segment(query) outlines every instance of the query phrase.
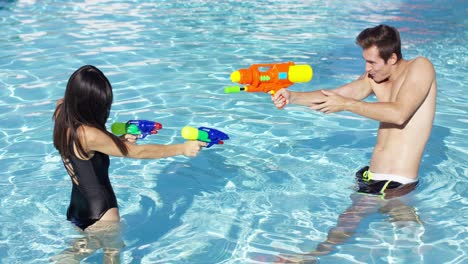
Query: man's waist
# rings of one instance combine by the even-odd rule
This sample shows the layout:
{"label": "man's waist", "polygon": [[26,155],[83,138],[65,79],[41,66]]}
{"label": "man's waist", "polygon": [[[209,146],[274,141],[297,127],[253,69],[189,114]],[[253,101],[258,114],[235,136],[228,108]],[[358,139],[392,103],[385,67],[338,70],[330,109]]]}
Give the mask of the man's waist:
{"label": "man's waist", "polygon": [[369,180],[382,181],[386,180],[390,180],[396,182],[398,182],[402,184],[407,184],[417,182],[417,180],[416,178],[412,178],[405,176],[396,174],[380,173],[372,172],[370,169],[368,172],[368,176]]}
{"label": "man's waist", "polygon": [[383,174],[379,177],[384,178],[392,177],[390,176],[394,175],[406,178],[415,181],[418,177],[418,170],[420,163],[420,159],[418,159],[418,156],[412,155],[408,155],[404,153],[398,153],[394,154],[374,152],[371,159],[370,164],[369,170],[376,174]]}

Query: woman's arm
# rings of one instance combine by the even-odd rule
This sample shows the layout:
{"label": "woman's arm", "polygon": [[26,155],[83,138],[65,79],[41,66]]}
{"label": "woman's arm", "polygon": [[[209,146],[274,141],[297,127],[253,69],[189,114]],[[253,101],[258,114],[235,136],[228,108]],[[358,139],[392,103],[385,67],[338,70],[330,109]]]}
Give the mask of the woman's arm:
{"label": "woman's arm", "polygon": [[[192,157],[196,156],[202,147],[206,146],[206,143],[198,141],[187,141],[181,144],[162,145],[156,144],[147,144],[137,145],[127,141],[124,142],[128,150],[128,157],[140,159],[154,159],[163,158],[181,155]],[[98,151],[107,155],[120,157],[124,156],[119,149],[114,143],[110,137],[97,128],[86,126],[82,126],[79,130],[80,138],[84,147],[87,152]]]}

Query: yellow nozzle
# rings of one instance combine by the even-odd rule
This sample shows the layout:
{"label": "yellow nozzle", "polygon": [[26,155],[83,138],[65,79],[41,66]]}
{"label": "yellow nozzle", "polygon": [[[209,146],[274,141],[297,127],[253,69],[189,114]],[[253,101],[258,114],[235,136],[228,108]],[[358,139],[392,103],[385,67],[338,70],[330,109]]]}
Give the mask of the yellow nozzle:
{"label": "yellow nozzle", "polygon": [[186,126],[182,129],[181,133],[183,138],[187,140],[197,140],[198,138],[198,129],[190,126]]}
{"label": "yellow nozzle", "polygon": [[313,75],[313,71],[310,65],[294,65],[289,67],[288,76],[289,81],[293,82],[294,83],[308,82],[312,79]]}
{"label": "yellow nozzle", "polygon": [[235,71],[231,73],[230,78],[232,82],[240,82],[241,78],[241,75],[239,71]]}

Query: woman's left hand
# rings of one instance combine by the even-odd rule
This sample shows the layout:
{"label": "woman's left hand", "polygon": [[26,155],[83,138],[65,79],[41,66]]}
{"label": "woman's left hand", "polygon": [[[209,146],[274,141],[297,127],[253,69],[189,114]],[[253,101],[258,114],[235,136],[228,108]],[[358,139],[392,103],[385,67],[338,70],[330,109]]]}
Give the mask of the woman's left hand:
{"label": "woman's left hand", "polygon": [[135,144],[137,139],[137,136],[130,134],[126,134],[121,136],[122,140],[127,141],[130,143]]}

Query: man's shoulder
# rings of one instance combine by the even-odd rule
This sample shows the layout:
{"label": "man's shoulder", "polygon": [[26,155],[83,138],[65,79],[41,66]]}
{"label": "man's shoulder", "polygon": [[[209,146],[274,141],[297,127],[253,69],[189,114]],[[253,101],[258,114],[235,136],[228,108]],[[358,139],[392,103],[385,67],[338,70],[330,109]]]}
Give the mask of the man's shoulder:
{"label": "man's shoulder", "polygon": [[418,68],[422,66],[431,67],[433,67],[433,65],[431,61],[425,57],[420,56],[413,59],[409,60],[409,67],[412,68]]}
{"label": "man's shoulder", "polygon": [[408,69],[411,75],[412,74],[417,74],[430,75],[435,74],[434,66],[430,60],[424,57],[417,57],[413,59],[408,61]]}

